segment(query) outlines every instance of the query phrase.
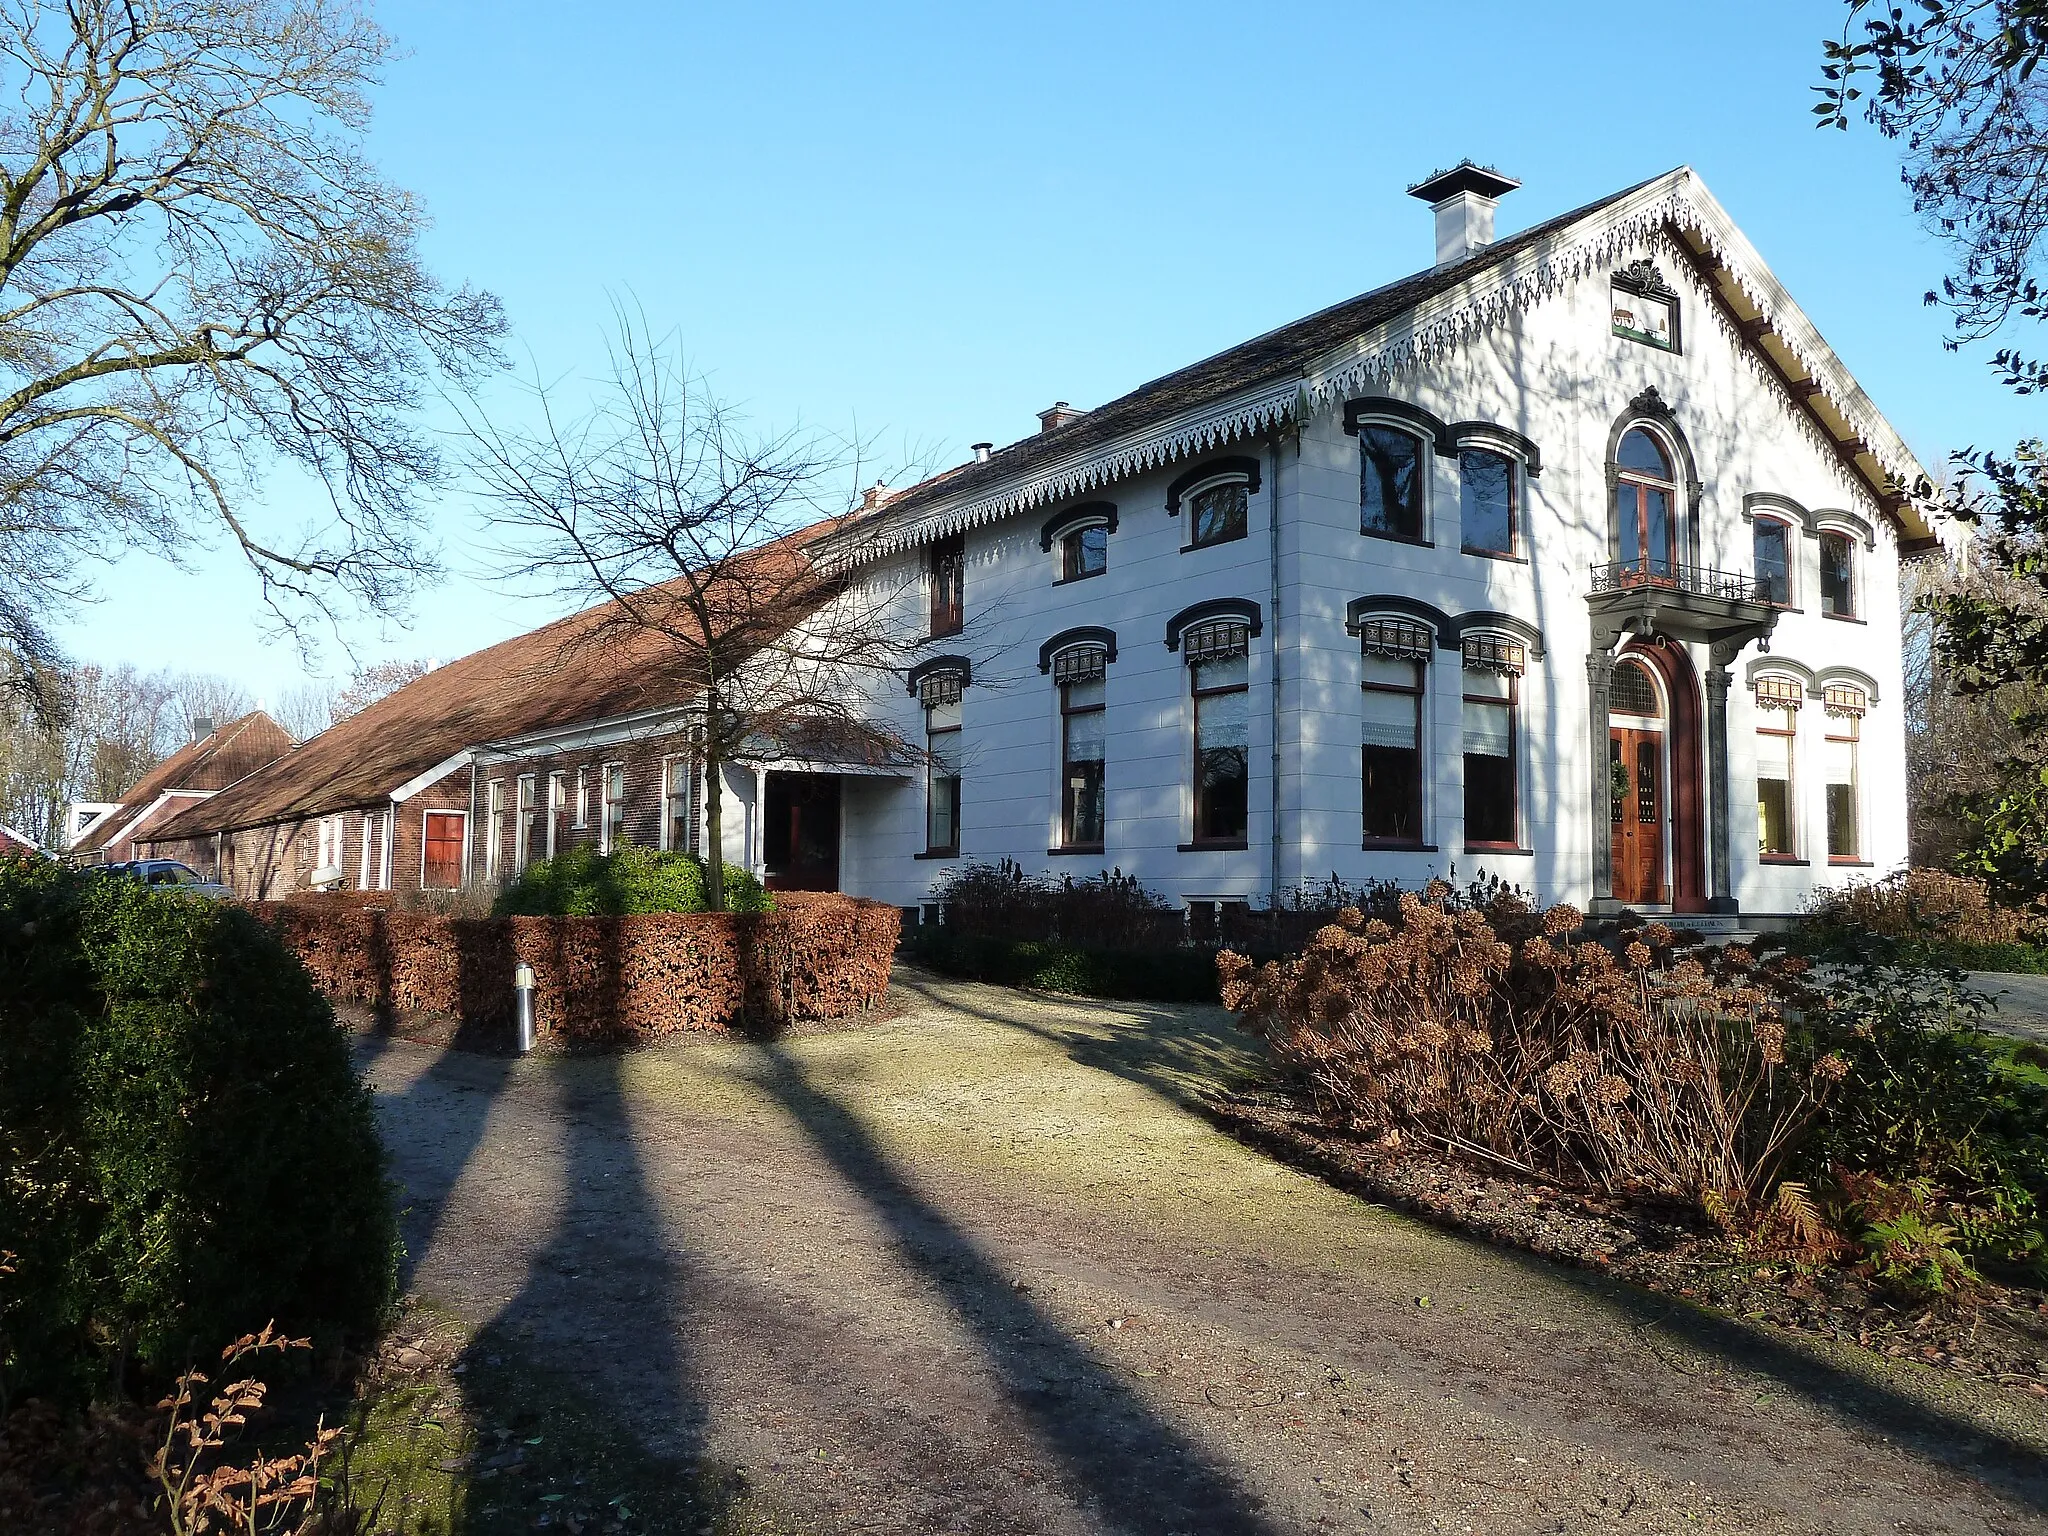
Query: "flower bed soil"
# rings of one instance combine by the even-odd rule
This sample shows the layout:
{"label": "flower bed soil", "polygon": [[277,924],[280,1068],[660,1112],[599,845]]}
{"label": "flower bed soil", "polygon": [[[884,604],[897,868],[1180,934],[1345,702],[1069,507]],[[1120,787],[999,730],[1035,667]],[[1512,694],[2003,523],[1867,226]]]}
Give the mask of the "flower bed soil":
{"label": "flower bed soil", "polygon": [[1439,1225],[1778,1327],[1927,1363],[2048,1397],[2048,1293],[2031,1288],[1988,1283],[1966,1302],[1910,1303],[1881,1291],[1853,1267],[1798,1265],[1778,1257],[1746,1253],[1693,1213],[1671,1205],[1578,1194],[1411,1145],[1391,1148],[1332,1123],[1283,1093],[1264,1088],[1216,1096],[1203,1104],[1211,1119],[1246,1145],[1358,1195]]}

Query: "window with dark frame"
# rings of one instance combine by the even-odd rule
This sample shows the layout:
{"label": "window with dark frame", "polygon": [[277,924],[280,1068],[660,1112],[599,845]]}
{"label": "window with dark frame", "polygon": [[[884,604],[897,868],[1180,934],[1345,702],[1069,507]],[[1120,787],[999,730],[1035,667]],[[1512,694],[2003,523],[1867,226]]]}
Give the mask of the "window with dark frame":
{"label": "window with dark frame", "polygon": [[1249,489],[1245,481],[1237,480],[1211,485],[1195,493],[1189,503],[1191,548],[1202,548],[1246,537],[1248,532]]}
{"label": "window with dark frame", "polygon": [[1413,540],[1423,538],[1424,445],[1414,434],[1386,425],[1367,424],[1358,433],[1361,457],[1361,531],[1367,534]]}
{"label": "window with dark frame", "polygon": [[1462,707],[1465,825],[1464,842],[1468,849],[1519,849],[1517,746],[1519,676],[1525,659],[1522,645],[1497,636],[1468,636],[1464,641]]}
{"label": "window with dark frame", "polygon": [[1824,759],[1828,855],[1831,862],[1862,863],[1859,805],[1858,764],[1861,718],[1868,698],[1859,688],[1830,686],[1823,692],[1826,721],[1823,750]]}
{"label": "window with dark frame", "polygon": [[1106,654],[1101,648],[1087,647],[1055,657],[1054,678],[1060,692],[1062,746],[1061,847],[1074,850],[1099,851],[1104,844],[1106,744]]}
{"label": "window with dark frame", "polygon": [[1060,555],[1060,581],[1069,582],[1103,574],[1107,568],[1108,528],[1102,524],[1093,524],[1074,529],[1061,536],[1059,541]]}
{"label": "window with dark frame", "polygon": [[964,535],[938,541],[930,551],[929,580],[929,636],[936,638],[959,633],[964,627],[964,580],[965,558]]}
{"label": "window with dark frame", "polygon": [[1368,654],[1363,657],[1361,771],[1364,842],[1372,846],[1422,846],[1422,785],[1421,718],[1424,676],[1422,663],[1408,655]]}
{"label": "window with dark frame", "polygon": [[1825,530],[1820,536],[1821,610],[1825,616],[1840,618],[1856,618],[1853,542],[1849,534]]}
{"label": "window with dark frame", "polygon": [[665,784],[664,846],[671,851],[695,854],[699,852],[699,820],[702,776],[698,762],[689,756],[666,759],[664,766]]}
{"label": "window with dark frame", "polygon": [[1638,427],[1625,434],[1617,450],[1615,466],[1615,512],[1621,565],[1634,569],[1642,577],[1669,579],[1673,574],[1676,547],[1675,482],[1670,460],[1662,444],[1649,432]]}
{"label": "window with dark frame", "polygon": [[1767,602],[1780,607],[1788,607],[1792,604],[1790,527],[1781,520],[1759,516],[1753,521],[1753,572]]}
{"label": "window with dark frame", "polygon": [[925,851],[929,854],[952,856],[959,852],[962,766],[961,739],[962,722],[961,689],[958,674],[934,674],[923,679],[919,691],[926,710],[927,746],[927,818]]}
{"label": "window with dark frame", "polygon": [[1611,276],[1611,305],[1613,334],[1671,352],[1680,351],[1680,297],[1651,260],[1639,260]]}
{"label": "window with dark frame", "polygon": [[530,861],[535,840],[534,834],[540,830],[537,802],[537,781],[534,775],[522,775],[517,779],[516,804],[514,874],[524,871]]}
{"label": "window with dark frame", "polygon": [[1760,858],[1787,860],[1797,858],[1796,804],[1793,792],[1797,713],[1804,694],[1798,682],[1788,679],[1764,678],[1757,680],[1756,772]]}
{"label": "window with dark frame", "polygon": [[1466,448],[1459,453],[1461,489],[1461,542],[1463,550],[1486,554],[1515,555],[1518,544],[1517,491],[1515,461],[1503,453],[1481,448]]}
{"label": "window with dark frame", "polygon": [[1191,626],[1182,636],[1182,648],[1189,666],[1195,718],[1194,781],[1194,843],[1242,847],[1248,835],[1249,769],[1248,627],[1241,622],[1218,621]]}

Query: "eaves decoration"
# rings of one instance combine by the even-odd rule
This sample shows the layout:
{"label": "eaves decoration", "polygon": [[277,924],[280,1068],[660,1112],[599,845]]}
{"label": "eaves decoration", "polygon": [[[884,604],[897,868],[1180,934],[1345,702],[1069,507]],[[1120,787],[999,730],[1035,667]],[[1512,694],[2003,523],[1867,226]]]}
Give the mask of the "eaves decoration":
{"label": "eaves decoration", "polygon": [[[1302,369],[1147,423],[1120,438],[1053,461],[987,492],[891,520],[887,511],[842,546],[852,563],[864,563],[1038,507],[1085,495],[1115,482],[1308,419],[1358,394],[1381,389],[1414,367],[1450,356],[1488,335],[1509,319],[1593,275],[1605,282],[1614,269],[1648,253],[1685,254],[1696,267],[1703,259],[1726,276],[1758,315],[1737,325],[1702,293],[1693,296],[1743,348],[1759,378],[1772,383],[1815,444],[1849,461],[1864,453],[1898,486],[1919,486],[1926,474],[1697,175],[1683,167],[1614,200],[1544,239],[1312,359]],[[1777,373],[1753,355],[1753,329],[1767,332],[1806,375],[1804,387],[1825,398],[1852,437],[1832,437],[1802,409]],[[1892,512],[1863,475],[1844,472],[1845,486],[1878,513]],[[1674,237],[1681,232],[1698,241],[1700,252]],[[1682,265],[1680,282],[1700,276]]]}

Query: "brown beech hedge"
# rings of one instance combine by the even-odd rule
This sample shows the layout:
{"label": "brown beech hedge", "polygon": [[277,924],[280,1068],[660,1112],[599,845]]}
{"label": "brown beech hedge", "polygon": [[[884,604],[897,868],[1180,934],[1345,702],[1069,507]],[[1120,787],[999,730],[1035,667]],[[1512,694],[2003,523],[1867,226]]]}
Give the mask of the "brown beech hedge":
{"label": "brown beech hedge", "polygon": [[895,907],[841,896],[777,892],[777,911],[754,914],[654,914],[619,917],[455,918],[308,899],[251,904],[302,962],[330,1001],[369,1005],[382,1016],[431,1015],[456,1018],[483,1039],[509,1040],[514,1025],[513,973],[522,959],[535,970],[537,1031],[543,1043],[576,1050],[635,1044],[686,1031],[773,1030],[801,1020],[844,1017],[878,1005],[885,993],[901,916]]}

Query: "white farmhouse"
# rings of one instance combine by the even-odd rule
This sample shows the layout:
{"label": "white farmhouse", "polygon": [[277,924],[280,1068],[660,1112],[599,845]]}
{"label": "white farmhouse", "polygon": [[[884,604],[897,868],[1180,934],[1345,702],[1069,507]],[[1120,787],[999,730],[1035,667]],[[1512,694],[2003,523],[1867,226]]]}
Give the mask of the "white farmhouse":
{"label": "white farmhouse", "polygon": [[[886,719],[931,756],[917,779],[842,778],[836,884],[909,907],[954,860],[1011,858],[1028,870],[1116,868],[1189,903],[1254,900],[1317,879],[1496,875],[1549,899],[1605,910],[1760,916],[1794,913],[1818,886],[1906,860],[1899,562],[1936,545],[1904,489],[1925,481],[1912,456],[1694,173],[1684,168],[1495,244],[1494,208],[1513,180],[1466,164],[1411,189],[1436,211],[1434,267],[1231,349],[1086,413],[1055,405],[1038,433],[896,497],[858,535],[862,549],[922,563],[930,596],[926,653]],[[948,639],[980,613],[987,626],[971,648]]]}
{"label": "white farmhouse", "polygon": [[[1089,874],[1111,866],[1201,911],[1320,881],[1496,876],[1549,901],[1682,915],[1707,928],[1795,913],[1818,887],[1906,860],[1899,562],[1938,547],[1910,494],[1925,474],[1699,179],[1684,168],[1495,243],[1494,206],[1516,183],[1468,163],[1412,188],[1436,213],[1434,265],[1084,411],[1054,405],[1036,432],[795,541],[891,595],[916,661],[857,703],[878,732],[916,751],[852,749],[848,732],[768,744],[723,774],[725,853],[783,888],[835,888],[912,908],[967,859]],[[281,894],[323,873],[382,890],[491,882],[579,842],[699,850],[708,822],[686,684],[631,649],[561,664],[572,618],[441,667],[178,818],[158,841],[251,894]]]}

